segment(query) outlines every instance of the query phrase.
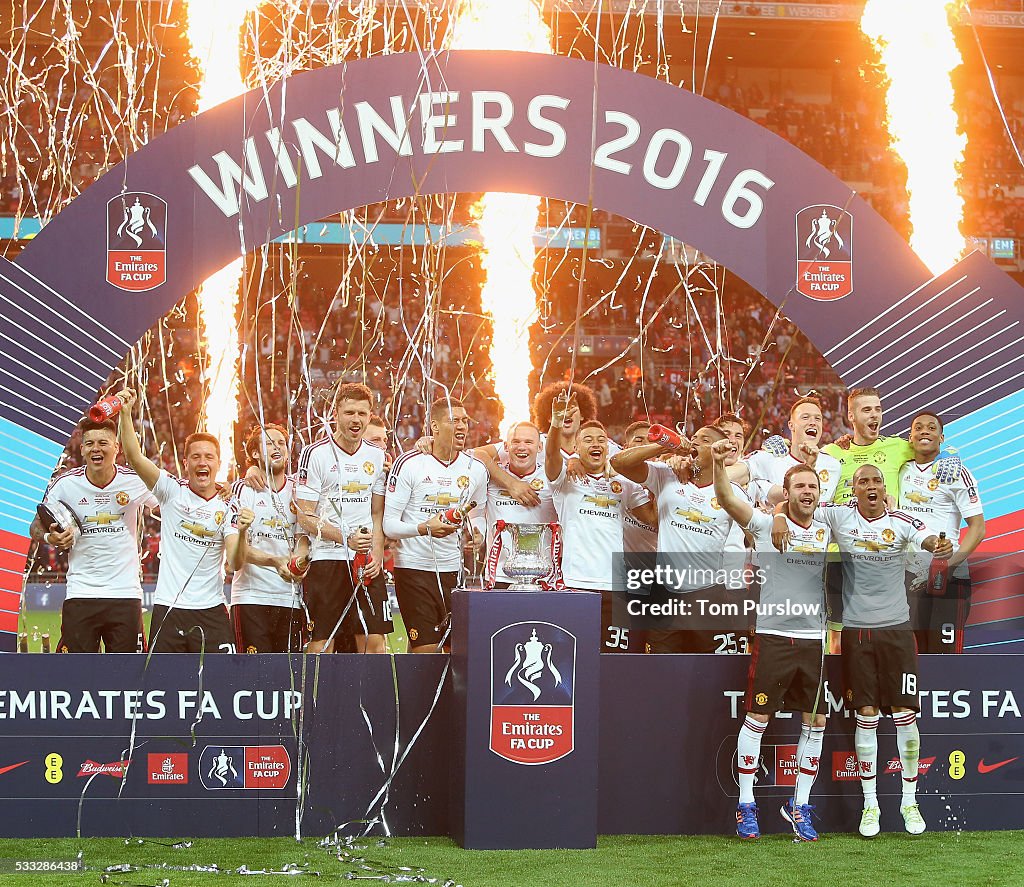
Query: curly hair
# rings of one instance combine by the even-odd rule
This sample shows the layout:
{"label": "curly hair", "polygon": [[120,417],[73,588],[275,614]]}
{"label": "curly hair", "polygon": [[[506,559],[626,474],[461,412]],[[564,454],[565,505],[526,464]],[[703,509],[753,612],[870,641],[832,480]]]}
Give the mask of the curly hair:
{"label": "curly hair", "polygon": [[[539,391],[534,399],[532,408],[533,420],[542,433],[546,433],[550,430],[552,402],[556,396],[563,393],[570,387],[570,383],[563,381],[549,384]],[[576,396],[581,415],[581,420],[585,422],[596,418],[597,412],[597,403],[593,390],[588,386],[578,383],[572,383],[571,387],[572,391]]]}

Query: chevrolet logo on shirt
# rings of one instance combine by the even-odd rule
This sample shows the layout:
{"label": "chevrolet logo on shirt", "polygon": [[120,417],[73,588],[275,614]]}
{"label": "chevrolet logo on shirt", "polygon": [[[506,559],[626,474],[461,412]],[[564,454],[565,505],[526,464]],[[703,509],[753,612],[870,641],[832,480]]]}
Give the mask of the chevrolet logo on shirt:
{"label": "chevrolet logo on shirt", "polygon": [[104,526],[121,521],[121,515],[107,512],[101,512],[86,518],[86,523]]}
{"label": "chevrolet logo on shirt", "polygon": [[790,547],[790,551],[797,553],[814,553],[819,554],[823,553],[823,550],[810,545],[794,545]]}
{"label": "chevrolet logo on shirt", "polygon": [[854,547],[860,548],[866,551],[873,552],[880,552],[890,550],[891,546],[884,543],[876,542],[869,540],[858,540],[854,542]]}
{"label": "chevrolet logo on shirt", "polygon": [[905,495],[905,498],[916,504],[924,504],[931,501],[931,497],[915,492],[910,492]]}
{"label": "chevrolet logo on shirt", "polygon": [[438,506],[447,507],[460,501],[460,497],[447,493],[438,493],[438,494],[427,496],[426,500]]}
{"label": "chevrolet logo on shirt", "polygon": [[584,501],[591,503],[601,508],[611,508],[619,503],[619,499],[608,495],[597,494],[584,496]]}
{"label": "chevrolet logo on shirt", "polygon": [[201,538],[212,538],[218,533],[199,523],[182,521],[180,525],[182,529],[186,530],[194,536]]}
{"label": "chevrolet logo on shirt", "polygon": [[356,494],[361,493],[368,489],[370,485],[368,484],[362,484],[355,481],[350,481],[340,487],[341,492],[348,494]]}
{"label": "chevrolet logo on shirt", "polygon": [[277,517],[262,520],[262,525],[274,529],[280,529],[285,527],[285,522]]}
{"label": "chevrolet logo on shirt", "polygon": [[712,521],[712,518],[705,515],[700,512],[693,509],[684,510],[678,508],[674,510],[677,516],[683,517],[687,520],[698,524]]}

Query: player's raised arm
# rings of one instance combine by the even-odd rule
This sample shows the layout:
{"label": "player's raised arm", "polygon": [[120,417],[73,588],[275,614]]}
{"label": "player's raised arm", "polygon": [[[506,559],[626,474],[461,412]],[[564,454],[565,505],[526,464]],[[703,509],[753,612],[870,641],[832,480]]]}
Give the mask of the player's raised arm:
{"label": "player's raised arm", "polygon": [[649,471],[646,461],[655,459],[664,453],[665,449],[659,444],[650,443],[624,449],[612,456],[610,464],[613,471],[637,483],[646,483]]}
{"label": "player's raised arm", "polygon": [[127,461],[150,490],[154,489],[160,477],[160,468],[143,453],[138,436],[135,430],[132,412],[138,399],[136,392],[130,389],[124,389],[116,395],[122,403],[119,419],[119,434],[121,445]]}
{"label": "player's raised arm", "polygon": [[573,397],[567,398],[561,394],[555,396],[552,401],[552,413],[551,430],[548,434],[545,441],[545,474],[550,482],[555,482],[561,475],[563,464],[559,434],[554,431],[563,426],[567,413],[576,405]]}
{"label": "player's raised arm", "polygon": [[747,527],[753,513],[751,505],[736,495],[733,484],[726,466],[726,461],[735,450],[735,446],[730,440],[720,440],[712,444],[711,450],[714,462],[714,477],[715,495],[719,503],[731,517],[743,527]]}

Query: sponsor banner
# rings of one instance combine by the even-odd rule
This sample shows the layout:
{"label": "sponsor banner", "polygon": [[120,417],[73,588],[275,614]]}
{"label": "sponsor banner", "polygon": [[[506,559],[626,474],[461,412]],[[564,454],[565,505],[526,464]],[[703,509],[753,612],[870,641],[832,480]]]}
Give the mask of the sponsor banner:
{"label": "sponsor banner", "polygon": [[[150,723],[186,725],[198,716],[221,722],[287,722],[301,707],[301,694],[296,690],[204,689],[201,693],[193,689],[135,689],[99,690],[75,686],[61,689],[22,686],[17,689],[0,688],[0,736],[5,733],[3,722],[38,722],[89,724],[97,726],[101,723],[149,727]],[[16,725],[11,723],[10,732],[16,732]]]}
{"label": "sponsor banner", "polygon": [[184,785],[189,783],[188,764],[189,757],[187,753],[148,753],[147,758],[148,785]]}
{"label": "sponsor banner", "polygon": [[201,784],[208,790],[241,789],[286,789],[291,772],[291,761],[288,751],[283,745],[261,746],[230,746],[208,745],[202,751],[199,761],[199,775]]}
{"label": "sponsor banner", "polygon": [[[832,751],[832,782],[841,782],[859,779],[858,761],[855,751],[850,750]],[[882,771],[883,774],[902,774],[902,764],[898,757],[891,757]],[[925,776],[931,769],[936,760],[934,756],[919,759],[918,770],[919,777]]]}
{"label": "sponsor banner", "polygon": [[119,779],[124,777],[131,762],[130,760],[122,760],[109,763],[101,763],[90,760],[86,760],[80,766],[77,777],[89,777],[99,775],[108,775]]}
{"label": "sponsor banner", "polygon": [[29,760],[24,760],[19,762],[0,766],[0,777],[4,774],[17,769],[29,763]]}
{"label": "sponsor banner", "polygon": [[859,780],[859,764],[856,754],[851,751],[832,751],[832,781],[841,782]]}
{"label": "sponsor banner", "polygon": [[[918,776],[921,777],[927,774],[936,760],[935,756],[919,759],[918,768]],[[902,763],[898,757],[894,757],[889,759],[884,772],[890,774],[897,773],[902,774],[903,770]]]}
{"label": "sponsor banner", "polygon": [[796,755],[797,747],[795,743],[790,745],[778,745],[774,747],[774,764],[773,768],[774,776],[774,784],[778,786],[795,786],[798,772],[798,763]]}
{"label": "sponsor banner", "polygon": [[574,747],[574,700],[576,636],[560,626],[545,622],[523,622],[505,626],[491,636],[491,679],[490,750],[507,761],[528,765],[548,764],[570,755]]}
{"label": "sponsor banner", "polygon": [[[204,673],[207,713],[196,725],[197,745],[191,745],[190,721],[180,722],[176,687],[194,686],[196,657],[153,657],[146,690],[128,701],[138,714],[137,739],[128,763],[132,722],[122,717],[127,689],[140,686],[142,657],[11,657],[5,674],[6,714],[17,688],[18,716],[1,718],[0,800],[20,813],[3,821],[2,837],[75,836],[83,787],[89,783],[81,824],[91,834],[122,834],[129,820],[135,835],[289,835],[294,827],[296,751],[288,721],[266,722],[250,687],[264,687],[263,712],[290,682],[289,656],[208,656]],[[573,639],[543,620],[513,624],[513,615],[483,631],[476,678],[482,699],[473,748],[490,781],[536,779],[541,786],[581,759],[585,739],[599,736],[599,831],[606,834],[726,834],[734,827],[736,738],[744,716],[747,656],[604,656],[600,661],[600,714],[582,721],[582,688],[574,698]],[[310,792],[302,815],[309,834],[365,817],[383,779],[376,757],[382,736],[412,736],[425,725],[391,787],[386,813],[393,835],[450,834],[453,689],[445,680],[445,657],[339,657],[321,663],[318,707],[307,690],[305,749],[309,756]],[[929,830],[1024,828],[1020,788],[1024,780],[1024,656],[920,656],[921,751],[919,799]],[[854,741],[855,718],[842,698],[840,657],[828,657],[820,710],[828,716],[819,777],[810,796],[828,832],[856,830],[860,798]],[[767,806],[793,791],[801,714],[783,712],[768,724],[756,783],[757,800]],[[891,720],[884,718],[879,733],[879,793],[883,809],[894,809],[900,793],[898,758]],[[554,747],[517,749],[495,724],[548,725],[535,738],[556,740]],[[573,750],[558,763],[526,767],[489,747],[500,740],[506,753],[530,760],[560,754],[566,725],[579,730]],[[144,721],[142,711],[156,712],[147,693],[162,689],[165,718]],[[184,710],[194,721],[202,695],[194,690]],[[71,720],[87,691],[102,714],[96,718],[89,703]],[[395,712],[393,667],[398,670],[401,706]],[[526,649],[535,629],[542,654]],[[528,819],[532,806],[525,803],[516,815]],[[35,698],[35,718],[22,708]],[[537,699],[518,677],[540,690]],[[360,705],[374,726],[371,738]],[[566,793],[570,806],[582,789]],[[559,716],[573,702],[572,717]],[[107,703],[116,717],[104,718]]]}
{"label": "sponsor banner", "polygon": [[571,706],[492,706],[491,750],[509,760],[525,764],[541,764],[556,760],[570,753],[572,749],[573,710]]}

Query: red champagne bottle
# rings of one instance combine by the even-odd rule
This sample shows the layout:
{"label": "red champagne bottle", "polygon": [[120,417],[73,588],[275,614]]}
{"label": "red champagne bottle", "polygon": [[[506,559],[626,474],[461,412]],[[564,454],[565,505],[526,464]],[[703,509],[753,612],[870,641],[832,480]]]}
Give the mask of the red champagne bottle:
{"label": "red champagne bottle", "polygon": [[682,438],[677,432],[670,428],[657,424],[650,427],[648,433],[648,439],[650,443],[658,444],[668,449],[675,451],[680,451],[682,447]]}
{"label": "red champagne bottle", "polygon": [[453,506],[441,514],[441,520],[445,523],[451,526],[460,526],[468,514],[476,507],[477,503],[473,501],[469,503],[461,506]]}
{"label": "red champagne bottle", "polygon": [[111,395],[101,399],[90,408],[88,414],[91,421],[96,422],[102,422],[116,417],[120,413],[122,406],[122,401],[116,396]]}
{"label": "red champagne bottle", "polygon": [[363,576],[369,557],[368,552],[357,552],[351,560],[350,565],[353,581],[357,585],[363,585]]}
{"label": "red champagne bottle", "polygon": [[308,556],[305,555],[291,558],[288,563],[288,571],[298,578],[302,576],[308,568],[310,561]]}

